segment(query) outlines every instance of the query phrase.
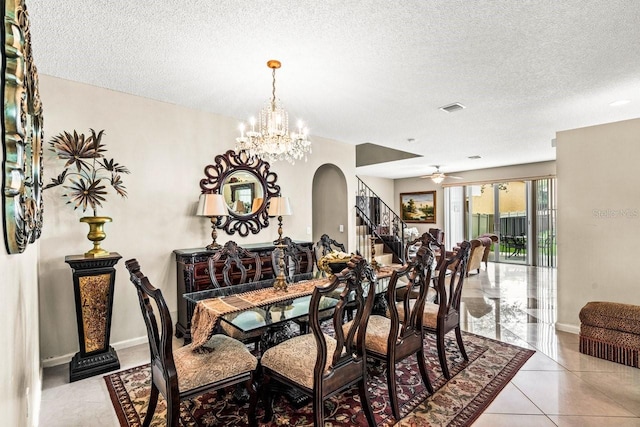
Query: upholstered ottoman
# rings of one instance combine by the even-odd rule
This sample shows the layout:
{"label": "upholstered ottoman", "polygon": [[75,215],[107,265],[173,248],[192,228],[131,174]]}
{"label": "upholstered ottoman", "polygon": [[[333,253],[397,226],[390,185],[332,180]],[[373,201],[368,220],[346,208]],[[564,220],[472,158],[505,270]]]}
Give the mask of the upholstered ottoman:
{"label": "upholstered ottoman", "polygon": [[634,367],[640,367],[640,306],[627,304],[608,302],[589,302],[581,309],[579,317],[581,321],[580,336],[580,352],[585,354]]}

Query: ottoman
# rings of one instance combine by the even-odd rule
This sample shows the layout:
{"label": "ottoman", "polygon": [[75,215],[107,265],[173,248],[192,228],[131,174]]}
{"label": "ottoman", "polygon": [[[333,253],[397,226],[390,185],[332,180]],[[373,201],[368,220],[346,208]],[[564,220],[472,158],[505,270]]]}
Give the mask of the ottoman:
{"label": "ottoman", "polygon": [[640,306],[634,305],[610,302],[589,302],[580,310],[579,317],[581,322],[580,333],[580,352],[585,354],[634,367],[640,367],[639,359],[640,349]]}

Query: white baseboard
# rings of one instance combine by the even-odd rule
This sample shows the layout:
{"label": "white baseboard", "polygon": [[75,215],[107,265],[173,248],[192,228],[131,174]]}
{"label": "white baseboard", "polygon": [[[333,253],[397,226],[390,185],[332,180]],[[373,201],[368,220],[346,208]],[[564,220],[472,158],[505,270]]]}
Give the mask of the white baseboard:
{"label": "white baseboard", "polygon": [[555,325],[556,330],[557,330],[574,334],[578,335],[580,332],[580,327],[576,325],[572,324],[565,324],[556,322]]}
{"label": "white baseboard", "polygon": [[[120,350],[142,344],[148,343],[148,339],[146,335],[141,337],[140,337],[118,342],[119,343],[111,343],[111,346],[116,350]],[[50,358],[42,361],[42,367],[47,368],[55,366],[64,364],[68,364],[72,359],[75,353],[59,356]]]}

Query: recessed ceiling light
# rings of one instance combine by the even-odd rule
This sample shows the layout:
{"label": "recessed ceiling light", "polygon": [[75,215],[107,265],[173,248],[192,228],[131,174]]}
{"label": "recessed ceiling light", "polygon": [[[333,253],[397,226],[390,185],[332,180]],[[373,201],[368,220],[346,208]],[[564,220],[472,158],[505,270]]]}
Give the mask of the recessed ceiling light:
{"label": "recessed ceiling light", "polygon": [[611,102],[609,105],[613,107],[619,106],[627,104],[631,102],[630,100],[616,100],[618,101]]}
{"label": "recessed ceiling light", "polygon": [[474,156],[469,156],[468,159],[479,159],[482,157],[479,155],[472,155]]}
{"label": "recessed ceiling light", "polygon": [[467,107],[459,103],[454,103],[452,104],[446,105],[438,108],[441,110],[449,113],[459,111]]}

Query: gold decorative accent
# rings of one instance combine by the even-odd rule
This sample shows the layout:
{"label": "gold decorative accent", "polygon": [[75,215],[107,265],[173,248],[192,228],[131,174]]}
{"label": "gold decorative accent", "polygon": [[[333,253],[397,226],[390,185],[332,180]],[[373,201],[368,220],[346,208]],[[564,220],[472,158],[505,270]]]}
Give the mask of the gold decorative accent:
{"label": "gold decorative accent", "polygon": [[370,264],[372,268],[376,271],[378,271],[380,267],[377,262],[375,258],[375,242],[376,238],[372,236],[370,237],[371,253],[371,260]]}
{"label": "gold decorative accent", "polygon": [[[285,274],[284,248],[287,246],[283,244],[279,244],[275,247],[279,249],[279,262],[278,260],[279,271],[277,276],[274,282],[273,287],[275,290],[287,292],[287,282]],[[281,233],[280,236],[280,241],[282,241],[281,238]]]}
{"label": "gold decorative accent", "polygon": [[332,269],[331,264],[336,265],[344,265],[346,268],[346,264],[351,260],[351,255],[344,252],[338,251],[333,251],[320,258],[318,262],[318,269],[324,272],[330,277],[334,274]]}
{"label": "gold decorative accent", "polygon": [[100,275],[79,277],[79,285],[81,302],[85,352],[88,353],[93,351],[105,349],[105,345],[107,321],[107,315],[110,284],[110,273]]}
{"label": "gold decorative accent", "polygon": [[113,220],[109,217],[99,217],[96,216],[92,217],[84,217],[80,219],[80,221],[88,224],[90,229],[87,238],[93,242],[93,249],[85,253],[85,257],[96,257],[107,256],[111,253],[105,250],[100,247],[100,242],[106,238],[106,234],[104,231],[104,224]]}
{"label": "gold decorative accent", "polygon": [[28,243],[33,243],[40,237],[43,223],[42,184],[43,167],[42,162],[43,119],[42,108],[38,87],[38,74],[32,55],[28,13],[23,0],[5,0],[4,7],[4,48],[5,66],[2,73],[2,83],[4,103],[3,142],[4,151],[3,178],[5,245],[9,255],[24,252]]}

